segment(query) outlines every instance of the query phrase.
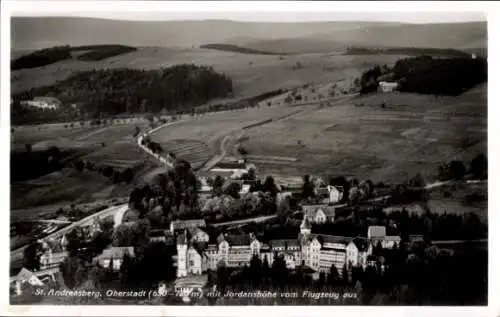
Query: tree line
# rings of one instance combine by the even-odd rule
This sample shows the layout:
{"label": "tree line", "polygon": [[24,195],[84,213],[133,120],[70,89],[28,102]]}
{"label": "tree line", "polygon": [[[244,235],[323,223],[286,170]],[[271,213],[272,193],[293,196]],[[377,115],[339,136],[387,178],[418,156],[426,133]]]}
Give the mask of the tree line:
{"label": "tree line", "polygon": [[57,46],[49,48],[42,49],[22,56],[12,61],[11,62],[11,70],[17,70],[27,68],[34,68],[43,66],[47,65],[63,60],[71,58],[70,46]]}
{"label": "tree line", "polygon": [[76,171],[82,172],[85,170],[97,172],[103,176],[109,178],[113,183],[117,184],[122,182],[131,183],[134,178],[134,170],[130,167],[123,169],[118,169],[114,167],[107,165],[98,165],[90,161],[78,159],[72,162],[72,166]]}
{"label": "tree line", "polygon": [[76,56],[76,59],[84,61],[99,61],[114,56],[135,51],[137,50],[137,48],[121,45],[98,45],[80,46],[72,47],[68,45],[56,46],[35,51],[31,53],[22,56],[12,61],[11,62],[11,70],[18,70],[28,68],[34,68],[49,65],[63,60],[72,59],[72,52],[85,51],[81,54]]}
{"label": "tree line", "polygon": [[487,179],[488,173],[488,168],[487,157],[482,152],[472,159],[469,165],[469,168],[466,167],[462,161],[454,160],[443,164],[438,167],[438,179],[442,181],[447,180],[460,180],[464,178],[467,174],[471,174],[475,179]]}

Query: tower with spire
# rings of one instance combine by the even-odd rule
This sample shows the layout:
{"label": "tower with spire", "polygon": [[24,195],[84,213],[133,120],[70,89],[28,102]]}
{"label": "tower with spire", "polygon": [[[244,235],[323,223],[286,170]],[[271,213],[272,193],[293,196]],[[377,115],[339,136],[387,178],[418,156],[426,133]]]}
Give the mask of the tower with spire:
{"label": "tower with spire", "polygon": [[177,250],[177,255],[178,259],[177,264],[177,277],[183,277],[187,276],[188,269],[187,264],[188,266],[187,257],[188,249],[187,234],[187,230],[184,231],[184,232],[180,234],[177,238],[176,244]]}
{"label": "tower with spire", "polygon": [[306,236],[310,235],[311,233],[311,225],[308,220],[305,214],[301,224],[300,229],[300,231],[301,235]]}

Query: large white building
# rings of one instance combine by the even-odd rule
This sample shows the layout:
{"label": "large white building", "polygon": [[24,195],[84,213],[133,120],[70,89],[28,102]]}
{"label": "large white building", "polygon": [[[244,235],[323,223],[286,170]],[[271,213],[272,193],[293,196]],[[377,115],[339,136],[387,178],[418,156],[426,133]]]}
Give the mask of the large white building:
{"label": "large white building", "polygon": [[[219,264],[234,268],[242,267],[249,264],[254,255],[258,256],[262,261],[267,260],[268,264],[272,265],[275,255],[284,257],[287,268],[293,270],[298,266],[305,265],[317,273],[322,272],[329,273],[333,264],[341,276],[345,265],[348,268],[359,266],[365,267],[369,264],[367,260],[373,249],[373,243],[380,241],[393,241],[398,239],[385,236],[385,227],[370,227],[368,231],[369,238],[361,237],[354,238],[311,233],[311,227],[308,217],[304,217],[297,239],[281,239],[271,240],[266,244],[256,238],[253,234],[247,235],[242,234],[236,235],[221,234],[217,238],[216,243],[208,244],[208,237],[202,234],[204,239],[200,241],[196,234],[189,235],[187,231],[177,236],[177,274],[179,278],[192,275],[198,275],[209,270],[216,270]],[[390,247],[386,243],[382,247]]]}

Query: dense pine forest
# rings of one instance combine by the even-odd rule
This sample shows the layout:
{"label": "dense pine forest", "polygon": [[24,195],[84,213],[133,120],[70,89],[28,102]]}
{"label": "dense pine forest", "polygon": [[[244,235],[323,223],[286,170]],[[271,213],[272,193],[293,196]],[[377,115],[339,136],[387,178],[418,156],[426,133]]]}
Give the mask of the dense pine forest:
{"label": "dense pine forest", "polygon": [[485,59],[481,58],[474,59],[470,58],[435,58],[428,56],[422,56],[418,57],[401,59],[397,61],[392,69],[384,65],[383,67],[377,66],[363,73],[360,79],[361,93],[368,93],[377,90],[378,86],[378,82],[383,80],[397,82],[399,91],[424,94],[441,95],[457,95],[466,91],[474,86],[487,80],[487,63]]}
{"label": "dense pine forest", "polygon": [[11,70],[18,70],[28,68],[36,68],[52,64],[61,61],[74,58],[83,61],[99,61],[111,57],[135,51],[137,50],[137,48],[121,45],[98,45],[78,46],[72,47],[68,45],[42,49],[22,56],[12,61],[11,62]]}
{"label": "dense pine forest", "polygon": [[126,113],[138,113],[166,111],[184,111],[203,104],[212,99],[226,97],[232,93],[232,80],[227,76],[216,72],[210,67],[183,64],[155,70],[111,69],[80,72],[62,81],[50,86],[35,88],[23,93],[13,96],[13,121],[21,123],[23,116],[34,111],[26,109],[19,102],[23,100],[29,100],[37,96],[49,96],[58,98],[66,107],[72,104],[76,105],[82,117],[97,117],[101,115],[112,115]]}

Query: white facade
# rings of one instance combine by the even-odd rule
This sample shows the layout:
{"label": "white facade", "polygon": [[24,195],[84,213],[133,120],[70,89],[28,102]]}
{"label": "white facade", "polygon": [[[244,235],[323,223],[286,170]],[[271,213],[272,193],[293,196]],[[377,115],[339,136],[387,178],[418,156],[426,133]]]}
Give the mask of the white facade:
{"label": "white facade", "polygon": [[379,87],[382,92],[392,92],[396,90],[398,86],[398,83],[394,82],[388,82],[383,81],[379,82]]}
{"label": "white facade", "polygon": [[194,248],[190,247],[187,251],[187,270],[188,274],[198,275],[202,273],[202,262],[201,255]]}
{"label": "white facade", "polygon": [[196,242],[205,242],[205,243],[209,241],[209,236],[207,233],[200,229],[195,229],[197,230],[193,231],[191,239]]}
{"label": "white facade", "polygon": [[[219,263],[231,268],[241,268],[249,264],[254,255],[259,257],[262,261],[267,260],[268,264],[272,265],[275,254],[284,258],[287,268],[292,269],[304,264],[315,271],[328,273],[333,264],[341,276],[344,266],[349,269],[356,266],[367,267],[367,257],[372,254],[373,242],[377,240],[383,241],[384,237],[380,237],[381,232],[385,234],[385,227],[370,227],[369,234],[376,236],[370,240],[363,238],[354,238],[324,235],[313,235],[306,217],[301,224],[301,231],[297,239],[270,240],[270,247],[263,244],[252,235],[246,236],[225,236],[221,234],[218,239],[218,244],[211,244],[201,251],[189,246],[185,235],[177,240],[177,249],[178,253],[177,260],[178,277],[193,275],[199,275],[208,270],[216,270]],[[389,237],[386,241],[396,243],[400,237]]]}
{"label": "white facade", "polygon": [[330,186],[327,186],[329,193],[329,202],[333,204],[340,202],[342,198],[343,194],[339,189],[334,186],[328,185]]}
{"label": "white facade", "polygon": [[27,106],[35,108],[51,110],[55,110],[59,108],[59,105],[45,100],[30,100],[26,101],[22,101],[21,104]]}
{"label": "white facade", "polygon": [[177,278],[187,276],[188,269],[187,264],[187,243],[178,241],[177,246]]}

